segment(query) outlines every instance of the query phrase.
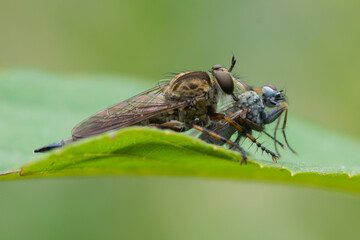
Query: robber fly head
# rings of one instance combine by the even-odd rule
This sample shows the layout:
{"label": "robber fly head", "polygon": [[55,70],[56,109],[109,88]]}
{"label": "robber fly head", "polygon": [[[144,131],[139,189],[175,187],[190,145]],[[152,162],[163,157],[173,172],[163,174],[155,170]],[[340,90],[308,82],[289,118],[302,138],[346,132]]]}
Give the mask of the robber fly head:
{"label": "robber fly head", "polygon": [[265,106],[270,107],[275,107],[279,106],[281,102],[286,101],[285,95],[283,94],[283,90],[277,90],[276,87],[270,84],[266,84],[262,89],[262,98],[265,105]]}
{"label": "robber fly head", "polygon": [[217,82],[224,93],[229,94],[233,94],[234,88],[234,81],[230,73],[232,70],[236,62],[236,61],[233,55],[230,68],[228,69],[221,65],[214,65],[211,69],[210,71],[217,81]]}

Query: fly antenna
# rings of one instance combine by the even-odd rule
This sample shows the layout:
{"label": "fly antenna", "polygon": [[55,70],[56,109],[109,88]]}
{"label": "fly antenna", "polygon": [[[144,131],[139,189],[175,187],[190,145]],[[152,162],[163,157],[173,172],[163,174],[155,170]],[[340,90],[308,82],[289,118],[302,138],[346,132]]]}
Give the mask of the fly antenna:
{"label": "fly antenna", "polygon": [[231,65],[228,71],[231,72],[233,69],[236,63],[236,59],[235,59],[234,55],[232,56]]}

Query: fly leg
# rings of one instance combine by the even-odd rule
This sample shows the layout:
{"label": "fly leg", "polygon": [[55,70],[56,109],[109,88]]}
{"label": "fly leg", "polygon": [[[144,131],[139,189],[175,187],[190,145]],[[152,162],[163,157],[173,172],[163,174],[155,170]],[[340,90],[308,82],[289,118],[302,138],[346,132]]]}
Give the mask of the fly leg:
{"label": "fly leg", "polygon": [[[266,111],[266,116],[263,120],[264,124],[270,123],[278,119],[274,130],[274,138],[276,139],[277,130],[278,130],[281,119],[281,116],[284,111],[285,113],[285,115],[283,123],[282,131],[284,138],[286,144],[289,149],[295,154],[297,154],[296,151],[291,148],[287,140],[285,130],[287,119],[288,108],[286,103],[282,103],[284,104],[276,109],[271,110],[267,112]],[[276,144],[275,145],[276,152],[278,152]]]}
{"label": "fly leg", "polygon": [[[241,118],[237,120],[241,123],[241,121],[242,121],[250,127],[255,130],[263,133],[269,137],[278,144],[284,149],[286,148],[283,143],[282,143],[265,131],[263,127],[253,122],[248,119],[243,119]],[[278,151],[277,154],[279,155]]]}
{"label": "fly leg", "polygon": [[282,128],[282,132],[285,140],[285,142],[290,150],[291,150],[293,154],[297,154],[297,152],[291,148],[287,140],[287,139],[286,135],[285,130],[287,119],[288,109],[286,105],[285,108],[285,114]]}
{"label": "fly leg", "polygon": [[[239,144],[241,138],[241,134],[237,134],[239,135],[237,136],[234,142],[235,144]],[[233,147],[229,148],[232,149],[232,148]]]}
{"label": "fly leg", "polygon": [[272,156],[272,160],[275,164],[277,162],[275,161],[279,158],[276,154],[264,147],[258,142],[256,140],[252,135],[248,133],[244,133],[243,128],[240,124],[232,120],[223,114],[216,113],[212,115],[212,117],[213,119],[220,120],[224,119],[226,121],[232,126],[240,133],[238,134],[243,134],[253,142],[261,149]]}
{"label": "fly leg", "polygon": [[258,142],[257,141],[251,134],[247,133],[244,135],[248,138],[254,143],[263,151],[264,151],[272,156],[272,160],[275,164],[276,162],[276,160],[279,159],[279,156],[278,156],[274,153],[263,146]]}
{"label": "fly leg", "polygon": [[[279,117],[276,124],[274,131],[274,138],[276,138],[277,132],[280,122],[280,117]],[[278,150],[276,144],[274,144],[275,148],[275,150],[278,154]]]}
{"label": "fly leg", "polygon": [[238,120],[241,124],[242,122],[246,124],[253,129],[259,132],[262,132],[269,137],[274,141],[275,150],[276,154],[280,157],[280,154],[277,148],[277,145],[275,144],[279,144],[284,150],[285,148],[284,144],[279,141],[276,139],[276,135],[272,136],[268,133],[265,131],[263,127],[247,119],[245,119],[239,118]]}
{"label": "fly leg", "polygon": [[240,160],[240,164],[247,163],[247,158],[245,150],[242,147],[228,139],[225,138],[212,131],[195,124],[193,124],[192,127],[197,130],[210,136],[228,145],[237,149],[241,152],[242,156],[242,159]]}

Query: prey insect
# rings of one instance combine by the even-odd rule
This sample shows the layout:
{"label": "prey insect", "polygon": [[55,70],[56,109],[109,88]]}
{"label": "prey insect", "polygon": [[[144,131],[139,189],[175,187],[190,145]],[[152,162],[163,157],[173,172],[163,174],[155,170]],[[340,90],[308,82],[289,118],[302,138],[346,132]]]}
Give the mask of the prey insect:
{"label": "prey insect", "polygon": [[[283,144],[276,139],[276,135],[281,119],[282,114],[284,113],[284,117],[282,130],[286,145],[293,153],[297,153],[289,146],[285,132],[287,117],[288,107],[285,96],[282,92],[282,90],[278,91],[273,85],[266,85],[261,89],[262,93],[262,98],[254,91],[247,91],[239,95],[233,104],[229,105],[224,109],[225,115],[221,116],[222,120],[212,123],[212,125],[208,127],[208,131],[200,135],[200,139],[213,144],[223,145],[223,141],[219,141],[219,140],[210,136],[215,133],[226,139],[230,139],[237,132],[237,137],[234,143],[238,144],[241,138],[245,137],[249,139],[259,147],[263,151],[271,155],[273,162],[276,162],[280,155],[277,149],[277,145],[279,145],[283,148],[285,148],[284,144]],[[263,146],[251,134],[253,130],[264,133],[274,141],[276,154]],[[275,121],[276,119],[277,121],[273,137],[264,130],[264,126]],[[268,111],[265,107],[271,108]]]}
{"label": "prey insect", "polygon": [[[236,62],[233,56],[229,70],[221,65],[214,65],[210,70],[211,78],[207,72],[201,71],[186,72],[177,75],[169,82],[158,86],[99,112],[75,126],[72,131],[72,138],[68,139],[36,149],[35,152],[45,152],[57,147],[61,147],[71,142],[110,131],[119,129],[130,126],[150,126],[165,129],[169,129],[180,132],[193,128],[203,131],[203,126],[208,126],[211,122],[211,118],[218,115],[216,112],[219,99],[223,96],[232,96],[235,100],[234,88],[241,88],[242,84],[230,74]],[[244,162],[246,159],[245,151],[239,146],[228,140],[224,143],[226,143],[242,152]]]}

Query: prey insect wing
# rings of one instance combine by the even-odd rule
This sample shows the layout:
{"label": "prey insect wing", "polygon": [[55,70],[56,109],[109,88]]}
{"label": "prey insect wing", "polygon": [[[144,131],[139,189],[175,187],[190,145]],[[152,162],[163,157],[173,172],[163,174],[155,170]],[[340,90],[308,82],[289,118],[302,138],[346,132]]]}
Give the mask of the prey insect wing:
{"label": "prey insect wing", "polygon": [[[209,127],[207,128],[210,130],[221,135],[223,137],[227,139],[229,139],[235,134],[236,130],[234,127],[229,124],[226,120],[223,119],[218,121],[213,121]],[[225,113],[227,117],[233,120],[237,119],[240,117],[246,118],[246,112],[242,110],[236,110],[238,111],[233,111]],[[209,138],[207,135],[203,134],[199,136],[200,139],[213,144],[219,145],[223,144],[220,141],[214,138]],[[228,106],[228,109],[232,109],[232,108]],[[239,141],[235,141],[236,143]]]}

